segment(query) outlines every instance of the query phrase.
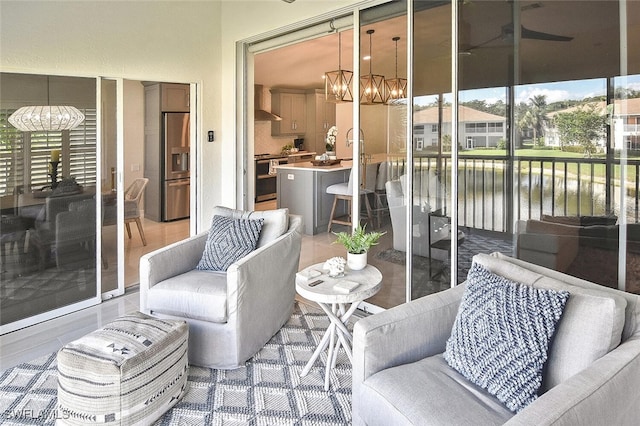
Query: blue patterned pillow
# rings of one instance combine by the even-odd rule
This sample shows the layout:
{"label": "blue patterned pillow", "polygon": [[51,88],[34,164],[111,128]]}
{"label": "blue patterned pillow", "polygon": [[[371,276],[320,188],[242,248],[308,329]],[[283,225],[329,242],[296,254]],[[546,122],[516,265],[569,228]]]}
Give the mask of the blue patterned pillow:
{"label": "blue patterned pillow", "polygon": [[254,220],[246,219],[234,219],[230,217],[215,215],[208,235],[203,255],[196,268],[200,270],[226,271],[231,264],[253,251],[256,247],[264,221],[262,218]]}
{"label": "blue patterned pillow", "polygon": [[468,273],[467,284],[444,356],[449,365],[469,380],[495,396],[513,412],[518,412],[536,399],[542,382],[542,374],[550,342],[569,296],[569,292],[536,288],[512,281],[492,273],[475,262]]}

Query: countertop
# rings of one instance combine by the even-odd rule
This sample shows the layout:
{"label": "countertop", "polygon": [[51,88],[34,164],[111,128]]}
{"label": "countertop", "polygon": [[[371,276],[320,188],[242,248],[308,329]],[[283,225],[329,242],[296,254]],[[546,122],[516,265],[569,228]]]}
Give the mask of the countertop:
{"label": "countertop", "polygon": [[[329,166],[315,166],[309,161],[285,164],[281,164],[275,167],[276,169],[289,170],[308,170],[322,172],[329,172],[339,170],[347,170],[352,168],[352,159],[347,160],[342,160],[340,164]],[[375,154],[366,162],[371,163],[381,163],[397,156],[389,156],[386,154]]]}
{"label": "countertop", "polygon": [[280,170],[306,170],[320,172],[329,172],[339,170],[344,170],[351,169],[352,165],[352,161],[343,160],[340,164],[329,166],[314,166],[311,162],[307,161],[287,164],[282,164],[274,167],[277,169]]}

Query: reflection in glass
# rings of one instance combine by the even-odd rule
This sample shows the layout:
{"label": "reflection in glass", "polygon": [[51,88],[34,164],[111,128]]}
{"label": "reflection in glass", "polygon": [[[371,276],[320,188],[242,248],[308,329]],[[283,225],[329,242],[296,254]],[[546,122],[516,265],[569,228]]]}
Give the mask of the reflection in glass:
{"label": "reflection in glass", "polygon": [[[0,80],[2,98],[0,102],[0,191],[2,215],[1,237],[2,247],[2,276],[0,282],[0,324],[3,325],[96,296],[96,104],[94,79],[36,75],[1,73]],[[53,104],[73,105],[87,117],[79,126],[71,130],[22,132],[8,123],[8,117],[21,106],[46,104],[47,100]]]}
{"label": "reflection in glass", "polygon": [[[498,251],[606,286],[639,292],[632,284],[638,276],[634,267],[640,260],[635,253],[635,227],[638,222],[638,168],[636,119],[640,114],[640,91],[639,49],[625,49],[628,57],[620,56],[620,13],[617,2],[548,2],[534,9],[523,2],[477,1],[460,7],[460,28],[459,113],[458,212],[459,224],[472,230],[458,254],[459,281],[464,280],[466,273],[460,265],[469,264],[473,253]],[[625,20],[632,32],[640,20],[640,8],[627,1]],[[503,29],[519,25],[522,31],[505,37]],[[619,253],[620,239],[625,234],[627,239],[625,256]],[[530,29],[559,37],[538,37]],[[628,38],[634,44],[638,38]]]}

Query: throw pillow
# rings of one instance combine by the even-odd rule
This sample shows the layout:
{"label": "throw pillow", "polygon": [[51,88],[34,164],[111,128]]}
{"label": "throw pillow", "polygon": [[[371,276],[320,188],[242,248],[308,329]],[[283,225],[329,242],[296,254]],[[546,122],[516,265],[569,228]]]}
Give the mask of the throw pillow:
{"label": "throw pillow", "polygon": [[542,373],[551,339],[569,296],[569,292],[535,288],[512,281],[492,273],[477,263],[473,263],[468,275],[466,287],[451,335],[447,342],[444,356],[449,365],[473,383],[488,391],[513,412],[519,412],[536,399],[542,382]]}
{"label": "throw pillow", "polygon": [[226,271],[231,264],[245,256],[254,250],[260,235],[264,219],[251,220],[247,219],[234,219],[230,217],[215,215],[209,232],[202,257],[196,268],[200,270]]}
{"label": "throw pillow", "polygon": [[220,206],[216,206],[213,211],[212,215],[218,215],[230,217],[237,219],[264,219],[263,227],[256,247],[262,247],[272,241],[284,234],[288,230],[289,222],[288,208],[283,208],[274,210],[258,211],[244,211]]}

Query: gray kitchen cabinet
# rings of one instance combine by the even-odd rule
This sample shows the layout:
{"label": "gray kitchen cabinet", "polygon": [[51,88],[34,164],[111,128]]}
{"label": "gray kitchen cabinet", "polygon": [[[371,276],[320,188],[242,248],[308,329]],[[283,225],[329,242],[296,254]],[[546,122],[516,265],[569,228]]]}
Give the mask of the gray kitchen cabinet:
{"label": "gray kitchen cabinet", "polygon": [[325,97],[324,90],[318,89],[307,92],[307,131],[305,135],[305,149],[315,151],[319,155],[325,152],[325,140],[329,129],[336,124],[336,103],[326,102]]}
{"label": "gray kitchen cabinet", "polygon": [[272,136],[287,135],[302,135],[306,133],[306,97],[305,92],[301,90],[279,88],[277,89],[271,89],[271,112],[280,116],[283,120],[271,122]]}
{"label": "gray kitchen cabinet", "polygon": [[161,142],[160,144],[162,131],[161,92],[159,84],[145,85],[145,109],[144,132],[144,177],[149,178],[149,183],[145,189],[144,204],[144,217],[157,222],[161,221]]}
{"label": "gray kitchen cabinet", "polygon": [[[333,170],[319,169],[315,170],[306,168],[284,167],[286,168],[278,168],[277,179],[277,208],[289,208],[289,213],[303,216],[303,233],[309,235],[315,235],[319,233],[327,232],[334,196],[326,193],[327,186],[348,181],[350,168],[340,168]],[[347,214],[345,203],[340,203],[337,208],[338,216]]]}
{"label": "gray kitchen cabinet", "polygon": [[186,84],[163,83],[161,85],[161,107],[163,112],[190,112],[190,85]]}

